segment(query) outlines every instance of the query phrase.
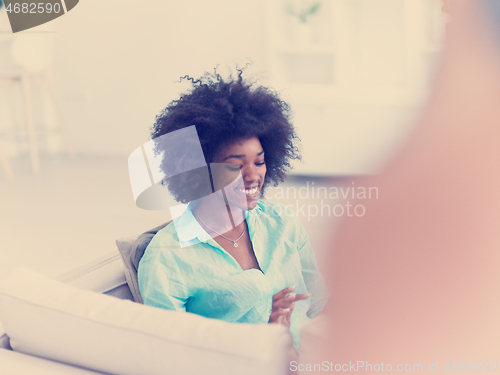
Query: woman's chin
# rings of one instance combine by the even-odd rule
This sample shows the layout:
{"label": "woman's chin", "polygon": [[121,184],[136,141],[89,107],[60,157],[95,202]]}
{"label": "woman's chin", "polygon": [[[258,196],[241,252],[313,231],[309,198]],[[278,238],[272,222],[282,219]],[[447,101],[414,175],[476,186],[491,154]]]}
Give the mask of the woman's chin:
{"label": "woman's chin", "polygon": [[235,201],[231,202],[229,202],[231,208],[234,209],[240,209],[244,211],[246,211],[253,210],[257,205],[258,198],[248,198],[244,201],[240,201],[236,202]]}
{"label": "woman's chin", "polygon": [[234,208],[238,208],[245,211],[254,209],[257,205],[258,199],[260,196],[260,192],[256,193],[253,195],[248,195],[238,192],[234,195],[228,196],[228,201],[230,205]]}
{"label": "woman's chin", "polygon": [[254,198],[248,198],[247,200],[247,204],[248,210],[252,210],[257,206],[258,198],[256,197]]}

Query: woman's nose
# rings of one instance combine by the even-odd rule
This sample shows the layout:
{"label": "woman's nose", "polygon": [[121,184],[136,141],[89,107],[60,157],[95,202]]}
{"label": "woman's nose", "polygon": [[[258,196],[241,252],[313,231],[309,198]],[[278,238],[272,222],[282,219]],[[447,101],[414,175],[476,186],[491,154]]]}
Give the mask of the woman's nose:
{"label": "woman's nose", "polygon": [[260,176],[256,167],[257,166],[250,166],[243,168],[242,173],[244,181],[249,182],[258,181],[260,178]]}

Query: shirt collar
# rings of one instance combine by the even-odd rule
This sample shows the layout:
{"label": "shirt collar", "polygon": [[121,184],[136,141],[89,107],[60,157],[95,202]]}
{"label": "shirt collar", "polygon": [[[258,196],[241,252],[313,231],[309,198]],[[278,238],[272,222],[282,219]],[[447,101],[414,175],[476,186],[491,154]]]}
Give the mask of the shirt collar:
{"label": "shirt collar", "polygon": [[[180,217],[174,220],[174,224],[181,247],[185,247],[185,246],[200,242],[207,242],[213,238],[201,227],[201,226],[195,218],[192,212],[193,207],[190,203],[186,209]],[[253,234],[253,230],[257,216],[259,216],[262,210],[259,201],[257,205],[254,209],[246,212],[247,222],[251,233]]]}
{"label": "shirt collar", "polygon": [[209,234],[202,228],[198,222],[194,217],[192,212],[193,206],[190,204],[179,218],[174,221],[174,223],[179,241],[181,244],[185,243],[189,243],[196,239],[202,242],[207,242],[211,238]]}

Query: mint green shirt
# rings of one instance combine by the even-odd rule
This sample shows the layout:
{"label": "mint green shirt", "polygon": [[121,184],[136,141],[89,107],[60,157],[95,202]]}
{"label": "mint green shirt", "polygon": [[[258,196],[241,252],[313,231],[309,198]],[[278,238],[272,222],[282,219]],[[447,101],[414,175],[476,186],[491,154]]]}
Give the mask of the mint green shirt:
{"label": "mint green shirt", "polygon": [[290,331],[293,337],[295,347],[299,349],[299,335],[301,324],[320,313],[327,301],[328,293],[323,279],[319,272],[314,251],[311,247],[308,236],[298,218],[283,206],[260,199],[253,210],[247,211],[247,223],[250,237],[255,255],[261,270],[253,269],[243,270],[237,261],[218,244],[199,224],[194,217],[189,207],[175,222],[168,225],[157,233],[148,246],[139,264],[138,273],[139,285],[144,304],[177,311],[185,311],[230,322],[268,323],[273,295],[285,288],[295,285],[295,293],[311,293],[310,299],[296,302],[291,318]]}

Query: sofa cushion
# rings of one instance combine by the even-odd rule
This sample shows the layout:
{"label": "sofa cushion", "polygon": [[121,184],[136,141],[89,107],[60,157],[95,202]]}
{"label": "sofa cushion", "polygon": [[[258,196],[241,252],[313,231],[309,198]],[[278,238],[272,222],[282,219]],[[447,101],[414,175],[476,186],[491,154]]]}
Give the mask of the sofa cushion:
{"label": "sofa cushion", "polygon": [[0,353],[1,373],[11,375],[94,375],[99,374],[103,375],[102,373],[84,369],[60,363],[15,352],[10,350],[0,349]]}
{"label": "sofa cushion", "polygon": [[125,270],[125,276],[134,300],[136,302],[143,303],[139,288],[137,272],[139,263],[147,246],[157,232],[171,222],[168,222],[145,232],[138,236],[134,236],[117,239],[116,243],[122,257]]}
{"label": "sofa cushion", "polygon": [[169,311],[139,304],[88,291],[84,291],[24,269],[18,269],[0,282],[0,320],[11,339],[11,346],[16,351],[112,374],[146,375],[151,374],[208,374],[285,374],[292,346],[291,337],[285,327],[280,325],[231,323],[207,318],[188,313]]}
{"label": "sofa cushion", "polygon": [[1,325],[1,320],[0,322],[0,349],[5,349],[12,350],[12,348],[10,346],[10,340],[8,336],[7,336],[2,324]]}

